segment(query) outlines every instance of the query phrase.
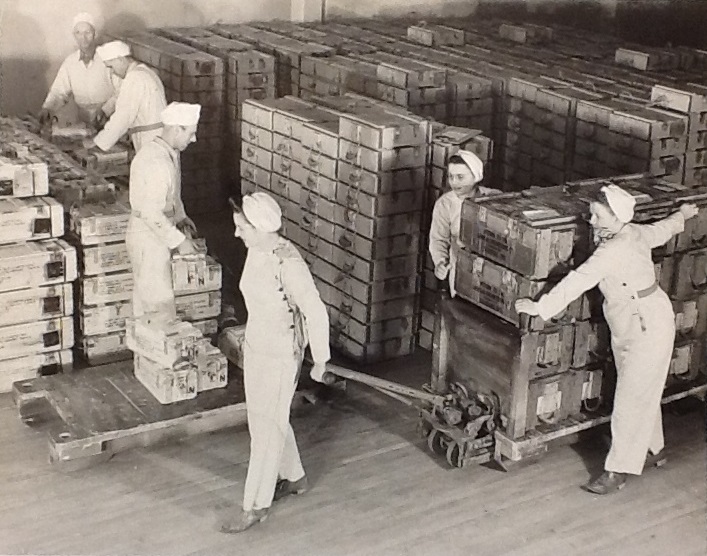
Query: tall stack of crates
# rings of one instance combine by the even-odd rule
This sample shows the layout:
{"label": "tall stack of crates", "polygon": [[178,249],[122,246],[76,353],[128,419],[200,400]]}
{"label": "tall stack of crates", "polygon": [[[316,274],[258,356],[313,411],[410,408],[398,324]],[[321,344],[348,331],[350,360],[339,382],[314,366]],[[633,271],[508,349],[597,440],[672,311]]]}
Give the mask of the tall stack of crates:
{"label": "tall stack of crates", "polygon": [[[418,344],[425,349],[431,349],[434,326],[434,316],[437,293],[437,280],[434,274],[434,266],[428,251],[432,212],[436,201],[449,189],[447,183],[447,167],[449,158],[460,150],[474,152],[484,163],[484,170],[489,169],[489,162],[493,148],[492,141],[478,130],[440,125],[433,133],[431,148],[431,155],[429,179],[422,219],[421,257],[423,261],[421,277],[421,317]],[[489,181],[485,178],[480,185],[485,185]]]}
{"label": "tall stack of crates", "polygon": [[161,404],[168,404],[196,398],[200,392],[226,386],[228,377],[226,357],[204,337],[200,331],[190,323],[178,320],[160,321],[145,317],[129,318],[127,322],[127,344],[134,354],[134,375]]}
{"label": "tall stack of crates", "polygon": [[[707,190],[693,189],[657,178],[627,176],[570,183],[559,186],[466,201],[463,205],[461,235],[465,248],[460,255],[456,283],[458,296],[513,325],[520,345],[518,376],[507,376],[498,369],[491,377],[481,373],[474,378],[482,389],[496,389],[508,398],[501,400],[507,435],[516,440],[543,423],[554,423],[585,410],[596,410],[602,397],[611,399],[610,347],[608,329],[594,291],[585,294],[550,322],[515,313],[515,299],[526,297],[537,299],[566,274],[589,256],[593,247],[588,224],[585,219],[592,196],[604,185],[617,184],[637,199],[635,222],[646,223],[668,216],[684,202],[706,203]],[[701,215],[687,224],[685,231],[662,248],[654,250],[656,279],[672,299],[676,315],[677,338],[667,388],[678,389],[694,382],[704,371],[702,355],[705,343],[705,296],[699,284],[705,283],[703,233],[707,216]],[[519,379],[528,386],[519,387]]]}
{"label": "tall stack of crates", "polygon": [[[64,212],[61,204],[49,196],[49,175],[47,165],[30,153],[16,153],[12,158],[0,157],[0,392],[11,391],[12,382],[71,369],[73,362],[71,350],[74,344],[73,311],[73,282],[77,277],[76,250],[60,238],[64,235]],[[12,134],[7,135],[2,131],[3,141],[12,138]]]}
{"label": "tall stack of crates", "polygon": [[130,353],[126,344],[126,318],[132,315],[132,303],[133,281],[132,269],[125,241],[130,211],[126,205],[118,202],[84,203],[73,206],[69,212],[69,233],[67,238],[78,252],[80,278],[76,287],[77,315],[76,323],[79,333],[78,350],[85,361],[92,366],[129,359]]}
{"label": "tall stack of crates", "polygon": [[300,95],[304,98],[313,95],[339,95],[349,92],[359,93],[376,98],[378,90],[378,85],[376,73],[376,65],[372,63],[346,56],[339,56],[324,57],[304,56],[301,61],[300,86]]}
{"label": "tall stack of crates", "polygon": [[207,214],[223,209],[228,194],[223,184],[221,168],[224,143],[224,118],[225,80],[224,63],[222,59],[184,44],[147,32],[142,32],[123,38],[131,46],[133,58],[153,68],[163,82],[168,102],[177,101],[201,104],[201,109],[196,142],[181,154],[182,196],[188,214]]}
{"label": "tall stack of crates", "polygon": [[198,254],[184,256],[177,254],[173,255],[171,264],[177,314],[180,319],[189,322],[194,326],[206,337],[213,338],[217,332],[218,325],[217,318],[221,312],[222,267],[215,259],[207,254],[206,243],[202,240],[197,240]]}

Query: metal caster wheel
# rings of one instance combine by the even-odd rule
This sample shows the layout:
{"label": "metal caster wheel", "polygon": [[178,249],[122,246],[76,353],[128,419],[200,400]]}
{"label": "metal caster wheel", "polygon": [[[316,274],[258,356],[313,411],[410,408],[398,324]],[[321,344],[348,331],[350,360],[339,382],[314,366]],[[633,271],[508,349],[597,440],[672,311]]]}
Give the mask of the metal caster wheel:
{"label": "metal caster wheel", "polygon": [[432,430],[427,438],[428,443],[428,447],[432,453],[442,456],[446,454],[448,443],[448,439],[443,433],[438,430]]}
{"label": "metal caster wheel", "polygon": [[459,446],[456,442],[452,441],[448,445],[446,453],[446,458],[449,465],[456,468],[460,468],[464,467],[464,461],[462,457],[461,450]]}

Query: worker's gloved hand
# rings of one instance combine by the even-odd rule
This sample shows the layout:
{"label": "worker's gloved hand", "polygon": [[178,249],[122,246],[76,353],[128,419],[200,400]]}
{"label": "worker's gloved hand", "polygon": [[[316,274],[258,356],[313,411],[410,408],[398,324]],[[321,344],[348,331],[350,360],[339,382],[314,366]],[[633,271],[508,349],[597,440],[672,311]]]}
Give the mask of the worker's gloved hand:
{"label": "worker's gloved hand", "polygon": [[435,266],[434,273],[436,278],[440,280],[446,280],[449,270],[449,263],[440,263]]}
{"label": "worker's gloved hand", "polygon": [[689,220],[695,216],[699,213],[699,209],[695,204],[691,203],[687,203],[679,206],[679,211],[683,216],[685,220]]}
{"label": "worker's gloved hand", "polygon": [[193,221],[188,217],[186,217],[177,223],[177,228],[184,234],[189,238],[193,238],[197,237],[197,230],[195,225]]}
{"label": "worker's gloved hand", "polygon": [[177,252],[181,255],[189,255],[196,254],[197,250],[193,242],[190,238],[185,238],[179,245],[177,248]]}
{"label": "worker's gloved hand", "polygon": [[524,313],[528,314],[532,316],[538,316],[539,314],[536,303],[530,299],[526,298],[516,300],[515,307],[517,313]]}
{"label": "worker's gloved hand", "polygon": [[43,126],[51,124],[54,117],[54,114],[49,110],[44,108],[39,112],[38,117],[39,123]]}
{"label": "worker's gloved hand", "polygon": [[105,124],[108,120],[108,116],[101,110],[97,110],[93,117],[91,124],[94,127],[99,130],[103,128]]}
{"label": "worker's gloved hand", "polygon": [[310,371],[310,377],[314,380],[318,382],[326,384],[330,383],[330,381],[326,380],[325,375],[327,372],[326,363],[315,363]]}

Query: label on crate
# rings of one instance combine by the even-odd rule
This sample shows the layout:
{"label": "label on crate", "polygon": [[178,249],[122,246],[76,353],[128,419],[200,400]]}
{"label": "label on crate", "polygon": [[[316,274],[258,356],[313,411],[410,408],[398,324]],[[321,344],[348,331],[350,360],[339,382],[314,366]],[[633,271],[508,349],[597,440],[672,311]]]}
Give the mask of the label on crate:
{"label": "label on crate", "polygon": [[211,291],[180,296],[175,297],[177,313],[182,319],[193,321],[216,318],[221,314],[221,301],[222,297],[220,291]]}
{"label": "label on crate", "polygon": [[11,392],[13,383],[18,381],[29,380],[38,377],[51,375],[70,371],[73,366],[73,356],[72,351],[67,349],[58,351],[29,355],[22,357],[4,360],[0,362],[0,393],[4,393]]}
{"label": "label on crate", "polygon": [[5,291],[71,282],[77,279],[77,265],[76,250],[63,240],[51,239],[49,240],[0,246],[0,291]]}
{"label": "label on crate", "polygon": [[0,197],[24,197],[43,196],[49,194],[49,186],[48,165],[35,156],[25,155],[14,159],[0,156]]}
{"label": "label on crate", "polygon": [[27,289],[0,293],[0,326],[4,326],[47,319],[57,317],[69,316],[73,314],[73,288],[71,284],[62,284],[55,286],[51,286],[34,289]]}
{"label": "label on crate", "polygon": [[187,259],[172,259],[172,273],[174,290],[176,295],[199,292],[220,290],[222,285],[222,266],[209,256]]}
{"label": "label on crate", "polygon": [[109,242],[124,241],[130,215],[130,209],[121,203],[113,203],[111,204],[86,204],[72,208],[69,214],[70,230],[79,240],[82,245],[92,245]]}
{"label": "label on crate", "polygon": [[197,394],[198,374],[196,367],[192,363],[183,362],[176,368],[162,366],[158,363],[136,354],[134,361],[134,368],[135,376],[160,403],[167,404],[195,398]]}
{"label": "label on crate", "polygon": [[126,244],[122,242],[117,243],[94,246],[83,248],[81,257],[83,274],[85,276],[93,276],[106,273],[131,270],[131,264]]}
{"label": "label on crate", "polygon": [[10,199],[0,199],[0,243],[7,243],[46,239],[63,236],[64,232],[64,210],[62,204],[49,197],[44,198]]}
{"label": "label on crate", "polygon": [[5,359],[71,348],[74,343],[74,336],[73,319],[69,317],[62,317],[37,322],[8,326],[0,328],[0,359]]}
{"label": "label on crate", "polygon": [[132,315],[132,304],[129,300],[121,302],[95,306],[84,306],[80,308],[79,316],[81,333],[85,336],[91,336],[110,333],[125,330],[126,326],[126,319]]}
{"label": "label on crate", "polygon": [[561,408],[562,394],[557,383],[549,383],[546,387],[544,394],[537,399],[536,414],[541,416],[549,414],[559,410]]}
{"label": "label on crate", "polygon": [[200,331],[202,335],[209,337],[215,335],[218,331],[218,323],[217,319],[208,319],[204,320],[196,321],[191,321],[191,323],[196,329]]}
{"label": "label on crate", "polygon": [[131,272],[119,272],[121,273],[106,274],[90,277],[85,277],[81,285],[82,297],[82,303],[85,305],[99,305],[123,301],[127,301],[132,299],[133,285],[133,276]]}
{"label": "label on crate", "polygon": [[127,346],[125,330],[112,333],[90,336],[85,336],[81,338],[81,351],[86,360],[92,365],[124,360],[130,358],[131,353]]}
{"label": "label on crate", "polygon": [[226,356],[218,348],[210,345],[206,339],[205,360],[198,368],[197,381],[197,392],[218,388],[225,387],[228,381],[228,361]]}

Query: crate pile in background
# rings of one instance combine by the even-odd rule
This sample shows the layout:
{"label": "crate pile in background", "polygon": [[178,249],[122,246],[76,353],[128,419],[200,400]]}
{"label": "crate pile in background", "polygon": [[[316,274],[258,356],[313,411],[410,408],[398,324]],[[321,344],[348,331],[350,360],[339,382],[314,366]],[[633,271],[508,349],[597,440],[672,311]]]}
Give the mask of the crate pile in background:
{"label": "crate pile in background", "polygon": [[153,69],[164,83],[167,102],[178,101],[201,104],[201,109],[196,142],[181,154],[182,196],[188,214],[205,214],[223,210],[228,193],[224,185],[222,166],[226,125],[224,125],[225,71],[223,59],[192,47],[149,32],[142,32],[122,37],[131,47],[133,57]]}
{"label": "crate pile in background", "polygon": [[160,403],[167,404],[196,398],[200,392],[225,387],[228,380],[228,367],[226,358],[193,324],[180,320],[152,320],[148,315],[137,318],[130,317],[127,321],[127,344],[134,356],[134,368],[135,376]]}
{"label": "crate pile in background", "polygon": [[[418,278],[421,216],[423,207],[430,133],[429,122],[397,108],[386,109],[385,104],[354,96],[346,96],[339,99],[322,98],[319,104],[290,97],[268,101],[247,101],[243,107],[244,133],[244,157],[241,168],[243,193],[266,189],[282,205],[284,218],[283,233],[302,249],[330,315],[332,344],[358,361],[372,361],[411,353],[414,347],[418,324],[419,304]],[[247,136],[257,137],[257,143],[245,142]]]}
{"label": "crate pile in background", "polygon": [[[63,205],[49,196],[49,168],[36,147],[45,142],[38,138],[34,145],[25,140],[30,135],[17,120],[3,118],[0,122],[0,137],[3,145],[0,160],[0,391],[10,391],[12,382],[34,377],[40,374],[51,374],[72,368],[73,360],[71,349],[74,344],[74,317],[73,284],[77,277],[76,250],[62,239],[65,224]],[[63,154],[55,153],[59,159]]]}
{"label": "crate pile in background", "polygon": [[[629,176],[589,180],[465,201],[462,211],[461,240],[466,248],[460,253],[456,282],[457,295],[516,327],[520,342],[520,369],[517,377],[479,376],[486,388],[499,388],[491,382],[508,380],[506,391],[518,393],[518,380],[527,382],[527,399],[513,395],[503,403],[508,435],[515,440],[542,423],[554,423],[587,409],[597,409],[602,397],[611,401],[614,379],[611,373],[609,335],[595,292],[586,293],[550,322],[515,313],[515,299],[526,297],[537,299],[570,270],[587,258],[593,249],[588,222],[584,221],[591,199],[602,186],[614,183],[632,194],[637,200],[635,222],[646,223],[668,216],[684,202],[696,202],[703,207],[707,199],[707,188],[690,188],[661,178]],[[685,231],[654,253],[657,280],[673,301],[676,318],[677,337],[667,385],[673,391],[685,388],[704,378],[703,356],[707,329],[707,308],[704,232],[707,216],[703,214],[687,223]]]}

